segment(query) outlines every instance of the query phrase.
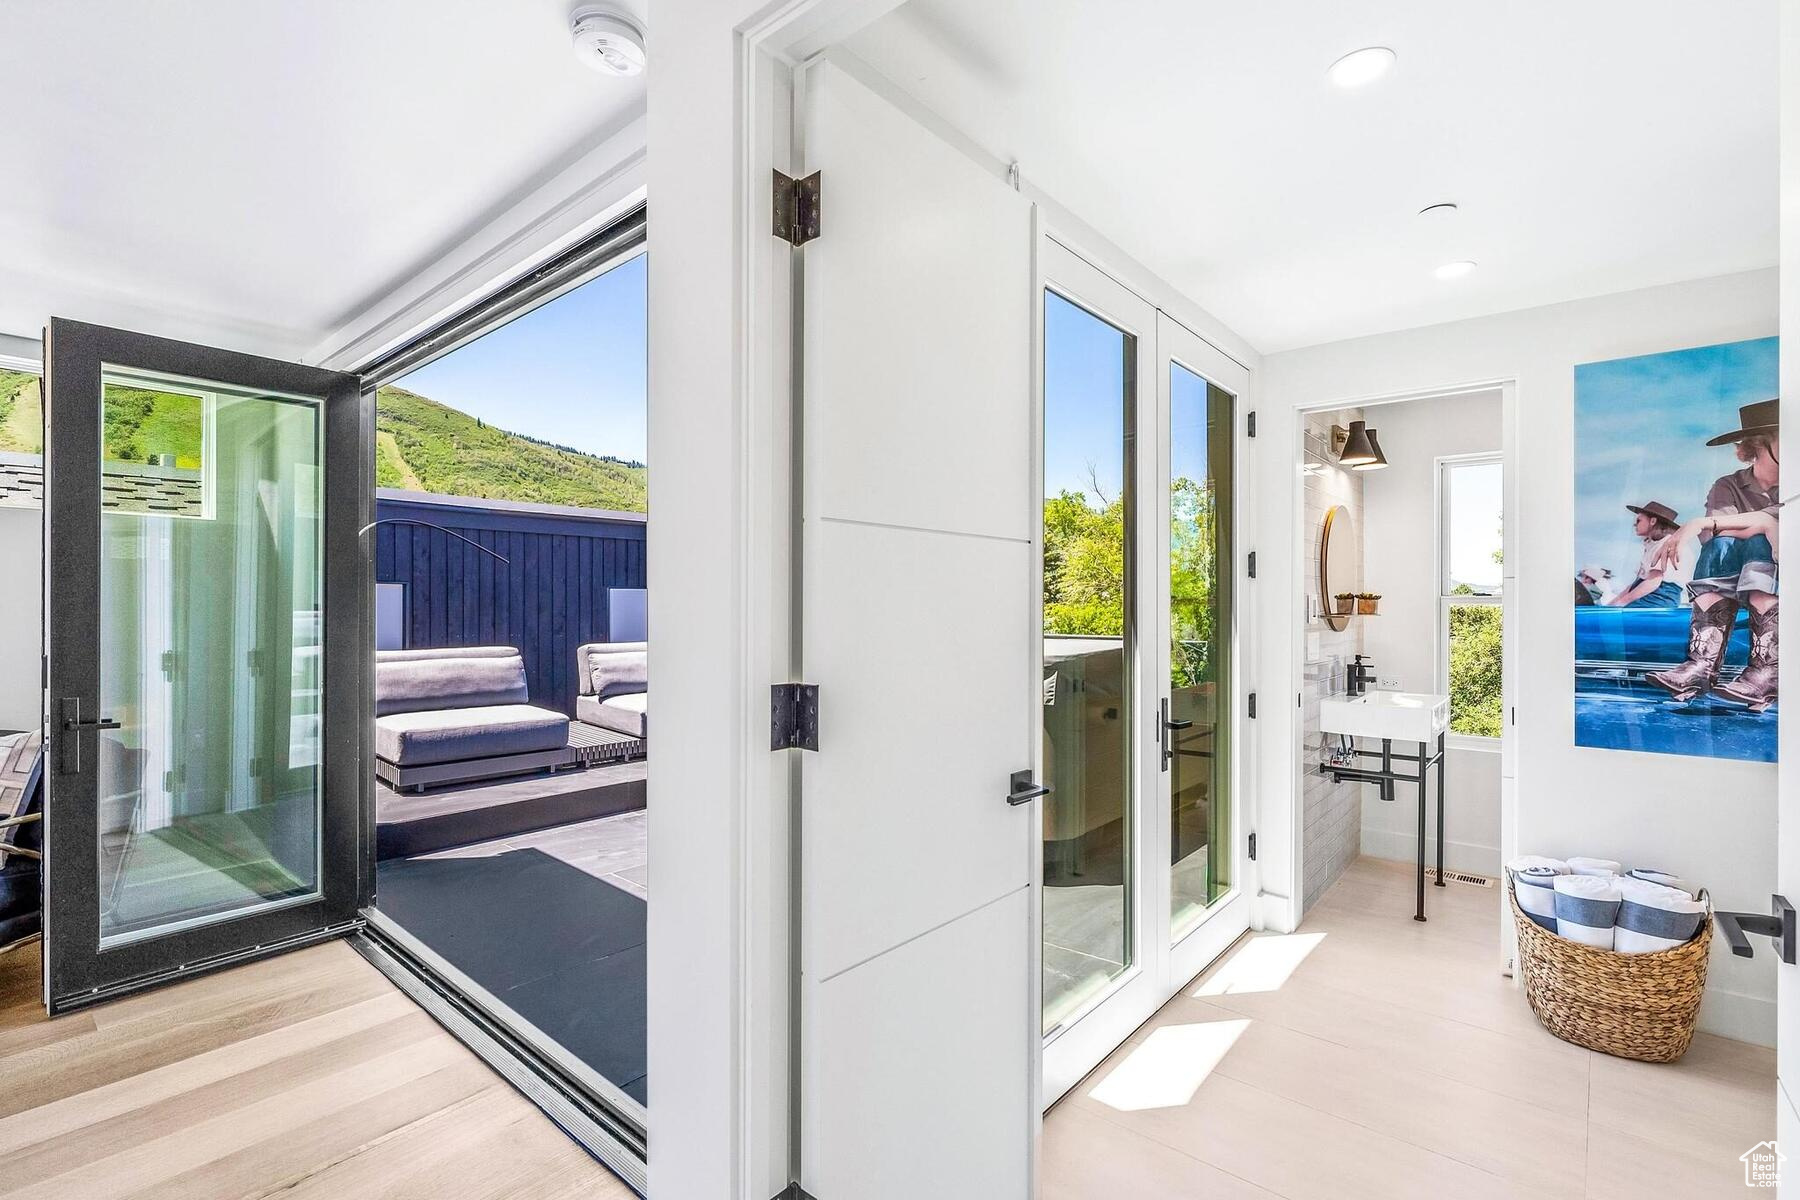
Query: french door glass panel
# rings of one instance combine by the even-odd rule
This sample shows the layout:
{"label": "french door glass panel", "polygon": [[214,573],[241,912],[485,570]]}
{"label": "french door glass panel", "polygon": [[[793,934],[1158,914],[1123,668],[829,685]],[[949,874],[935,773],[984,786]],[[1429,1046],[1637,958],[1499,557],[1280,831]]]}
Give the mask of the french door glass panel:
{"label": "french door glass panel", "polygon": [[99,782],[100,946],[317,897],[320,878],[320,659],[323,601],[321,518],[323,439],[321,398],[249,392],[226,384],[107,369],[103,375],[100,670],[101,712],[121,727],[101,732],[95,752]]}
{"label": "french door glass panel", "polygon": [[1131,611],[1133,598],[1131,538],[1135,529],[1132,495],[1136,338],[1054,291],[1044,292],[1044,515],[1043,572],[1044,692],[1043,776],[1051,790],[1043,809],[1043,1028],[1048,1033],[1092,1002],[1132,965],[1133,812]]}
{"label": "french door glass panel", "polygon": [[1233,695],[1231,649],[1233,564],[1232,539],[1234,402],[1230,394],[1177,361],[1169,362],[1169,654],[1167,754],[1170,793],[1171,933],[1179,941],[1232,884],[1230,699]]}

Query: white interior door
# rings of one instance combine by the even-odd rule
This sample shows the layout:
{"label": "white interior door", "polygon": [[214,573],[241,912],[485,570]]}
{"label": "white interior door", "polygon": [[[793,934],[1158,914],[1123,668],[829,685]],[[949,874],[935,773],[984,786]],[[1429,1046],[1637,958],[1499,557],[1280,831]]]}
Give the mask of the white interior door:
{"label": "white interior door", "polygon": [[1038,951],[1032,872],[1038,804],[1009,805],[1009,776],[1032,767],[1036,609],[1032,592],[1038,532],[1032,481],[1034,215],[1026,200],[828,60],[805,70],[801,112],[806,172],[822,172],[823,236],[803,248],[803,660],[806,679],[820,687],[819,751],[803,756],[801,856],[801,1184],[813,1195],[863,1200],[1028,1197],[1032,1186]]}

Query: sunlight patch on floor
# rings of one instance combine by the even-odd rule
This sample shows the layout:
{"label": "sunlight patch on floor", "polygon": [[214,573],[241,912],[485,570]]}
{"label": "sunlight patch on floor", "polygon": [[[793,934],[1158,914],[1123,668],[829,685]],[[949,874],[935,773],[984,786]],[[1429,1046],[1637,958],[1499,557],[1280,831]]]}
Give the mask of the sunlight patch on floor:
{"label": "sunlight patch on floor", "polygon": [[1219,969],[1206,978],[1192,994],[1196,998],[1211,996],[1275,991],[1284,985],[1298,967],[1327,935],[1319,932],[1261,936],[1245,941]]}
{"label": "sunlight patch on floor", "polygon": [[1246,1018],[1222,1021],[1159,1027],[1137,1046],[1088,1093],[1091,1098],[1118,1111],[1131,1112],[1184,1106],[1189,1103],[1250,1022]]}

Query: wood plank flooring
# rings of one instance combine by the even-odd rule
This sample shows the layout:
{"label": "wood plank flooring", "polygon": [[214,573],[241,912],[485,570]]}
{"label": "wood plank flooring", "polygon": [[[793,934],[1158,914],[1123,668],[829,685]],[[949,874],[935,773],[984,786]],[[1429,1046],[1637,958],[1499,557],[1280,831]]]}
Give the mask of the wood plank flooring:
{"label": "wood plank flooring", "polygon": [[1428,924],[1412,922],[1412,876],[1404,866],[1363,858],[1315,906],[1296,935],[1249,939],[1182,992],[1047,1115],[1042,1158],[1042,1200],[1189,1200],[1196,1197],[1319,1198],[1489,1197],[1704,1198],[1745,1192],[1739,1155],[1775,1132],[1774,1051],[1702,1034],[1681,1063],[1660,1066],[1620,1060],[1564,1044],[1540,1028],[1519,991],[1498,973],[1497,891],[1455,884],[1431,892]]}
{"label": "wood plank flooring", "polygon": [[333,942],[56,1019],[45,1018],[38,997],[39,958],[35,947],[0,957],[0,1196],[92,1200],[125,1196],[217,1200],[254,1197],[484,1200],[488,1197],[625,1199],[631,1192],[341,941]]}

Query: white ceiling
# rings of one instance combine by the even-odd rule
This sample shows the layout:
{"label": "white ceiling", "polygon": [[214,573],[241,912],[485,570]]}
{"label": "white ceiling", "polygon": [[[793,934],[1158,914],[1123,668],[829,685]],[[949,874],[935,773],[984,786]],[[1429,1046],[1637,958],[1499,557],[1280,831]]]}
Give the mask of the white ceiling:
{"label": "white ceiling", "polygon": [[[913,0],[854,37],[849,48],[1001,160],[1018,160],[1025,178],[1202,305],[1263,352],[1773,265],[1778,254],[1776,1],[1570,0],[993,0]],[[1393,47],[1399,59],[1386,78],[1357,92],[1333,88],[1324,71],[1341,54],[1370,44]],[[1464,280],[1439,282],[1432,269],[1457,258],[1481,264]],[[1435,224],[1415,214],[1440,200],[1461,205],[1455,217]]]}
{"label": "white ceiling", "polygon": [[0,331],[33,336],[51,314],[216,340],[265,353],[300,355],[493,220],[531,189],[643,112],[643,80],[604,77],[574,60],[567,25],[572,0],[39,0],[9,0],[0,6],[0,54],[6,62],[0,157]]}

